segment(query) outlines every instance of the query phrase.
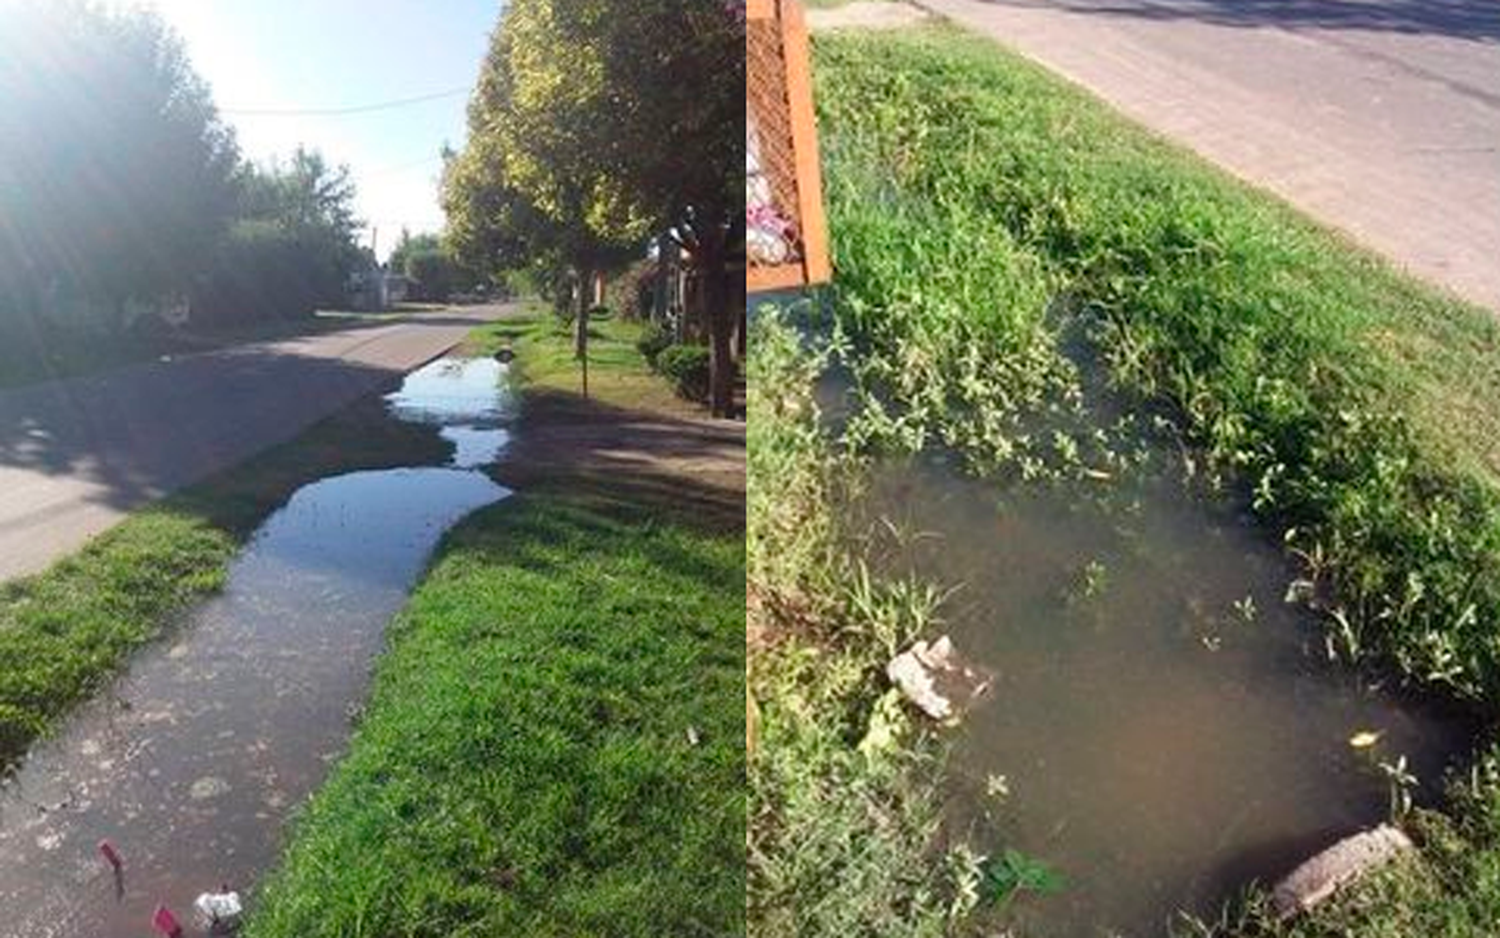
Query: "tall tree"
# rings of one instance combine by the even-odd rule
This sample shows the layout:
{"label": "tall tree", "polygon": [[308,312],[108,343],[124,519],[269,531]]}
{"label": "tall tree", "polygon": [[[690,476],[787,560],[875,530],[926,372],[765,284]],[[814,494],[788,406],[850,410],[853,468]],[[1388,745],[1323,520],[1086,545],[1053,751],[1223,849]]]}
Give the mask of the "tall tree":
{"label": "tall tree", "polygon": [[586,359],[588,310],[592,303],[589,287],[595,274],[642,252],[649,224],[625,195],[611,161],[611,155],[593,132],[609,107],[608,89],[604,83],[598,21],[609,13],[610,4],[602,1],[514,0],[507,7],[492,40],[469,111],[470,139],[465,151],[450,161],[444,180],[451,235],[463,256],[488,250],[510,267],[523,258],[569,269],[574,283],[576,352]]}
{"label": "tall tree", "polygon": [[[220,122],[206,86],[194,72],[177,37],[150,11],[100,6],[80,0],[8,0],[0,5],[0,262],[33,299],[63,291],[95,298],[114,311],[113,326],[122,328],[127,299],[152,299],[185,289],[206,260],[233,213],[238,154],[231,132]],[[45,314],[37,301],[32,315]]]}
{"label": "tall tree", "polygon": [[733,12],[708,0],[512,0],[495,34],[470,113],[470,144],[451,175],[458,207],[480,210],[456,226],[469,246],[482,245],[492,223],[525,222],[524,243],[554,249],[585,275],[600,263],[595,253],[660,232],[685,250],[703,277],[713,362],[712,401],[716,414],[729,412],[734,370],[727,262],[735,224],[743,224],[743,196],[737,176],[744,77],[743,33]]}
{"label": "tall tree", "polygon": [[597,42],[611,104],[592,133],[608,142],[619,186],[639,212],[652,220],[653,229],[665,232],[667,242],[683,248],[704,284],[703,297],[711,348],[711,401],[715,414],[726,415],[731,407],[734,372],[732,337],[737,317],[731,308],[730,255],[734,244],[744,238],[744,191],[742,183],[745,66],[743,5],[705,0],[632,0],[615,4],[613,14],[595,22],[603,31]]}

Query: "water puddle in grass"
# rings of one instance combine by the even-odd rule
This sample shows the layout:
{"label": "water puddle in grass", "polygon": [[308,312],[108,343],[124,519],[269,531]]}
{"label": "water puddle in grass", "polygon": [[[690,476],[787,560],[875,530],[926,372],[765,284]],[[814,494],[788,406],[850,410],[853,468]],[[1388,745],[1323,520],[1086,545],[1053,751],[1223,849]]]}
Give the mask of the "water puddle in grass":
{"label": "water puddle in grass", "polygon": [[[316,787],[342,750],[390,617],[398,611],[441,535],[464,515],[510,494],[477,468],[496,459],[504,448],[511,407],[503,366],[491,360],[442,359],[412,373],[386,401],[393,418],[430,425],[456,445],[449,465],[352,472],[306,485],[265,521],[233,564],[224,592],[187,614],[168,640],[138,653],[123,676],[71,719],[55,738],[41,743],[0,790],[0,934],[39,938],[141,938],[157,903],[167,903],[185,922],[196,895],[224,884],[244,890],[275,861],[287,813]],[[124,876],[118,883],[96,848],[107,838],[124,858]]]}
{"label": "water puddle in grass", "polygon": [[[1417,800],[1434,798],[1445,767],[1466,750],[1474,727],[1461,716],[1403,698],[1326,663],[1319,621],[1284,600],[1292,572],[1282,554],[1243,519],[1186,496],[1176,482],[1151,483],[1111,498],[1112,509],[1085,497],[1035,489],[1003,490],[927,461],[878,469],[859,511],[871,520],[884,517],[905,533],[875,550],[885,572],[913,572],[956,589],[944,607],[945,629],[961,652],[996,672],[995,687],[954,734],[949,824],[961,835],[972,830],[984,853],[1013,847],[1050,865],[1066,879],[1061,893],[1017,897],[1010,911],[1018,933],[1037,937],[1161,936],[1177,908],[1209,917],[1252,880],[1269,883],[1338,838],[1387,818],[1389,789],[1376,762],[1401,758],[1424,783]],[[1361,731],[1380,734],[1374,748],[1356,751],[1349,739]]]}

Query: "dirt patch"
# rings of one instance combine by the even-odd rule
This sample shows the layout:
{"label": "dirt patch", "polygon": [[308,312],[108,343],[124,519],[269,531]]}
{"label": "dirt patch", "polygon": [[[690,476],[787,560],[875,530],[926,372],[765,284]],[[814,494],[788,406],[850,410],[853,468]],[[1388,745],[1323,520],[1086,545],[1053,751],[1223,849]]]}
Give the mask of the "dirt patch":
{"label": "dirt patch", "polygon": [[806,16],[809,28],[815,32],[842,29],[874,29],[885,30],[905,28],[920,23],[928,18],[929,14],[924,10],[910,4],[883,0],[857,0],[839,7],[808,10]]}
{"label": "dirt patch", "polygon": [[718,526],[744,527],[745,423],[608,405],[566,393],[527,391],[522,420],[511,449],[494,470],[498,481],[519,491],[566,477],[584,483],[591,478],[609,481],[601,490],[616,494],[628,492],[631,501],[693,516],[694,520]]}

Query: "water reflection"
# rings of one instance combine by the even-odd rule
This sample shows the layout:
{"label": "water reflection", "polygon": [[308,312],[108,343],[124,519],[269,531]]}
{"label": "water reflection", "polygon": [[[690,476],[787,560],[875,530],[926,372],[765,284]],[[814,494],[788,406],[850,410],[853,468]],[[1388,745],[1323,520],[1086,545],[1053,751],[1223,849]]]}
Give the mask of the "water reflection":
{"label": "water reflection", "polygon": [[[509,493],[474,468],[497,459],[505,444],[510,402],[499,363],[441,360],[413,373],[388,400],[396,418],[439,425],[457,448],[450,465],[349,473],[308,484],[266,521],[232,565],[224,592],[191,612],[174,631],[175,641],[145,649],[106,694],[80,710],[52,740],[41,743],[0,792],[0,933],[35,938],[136,938],[148,932],[149,915],[159,901],[185,914],[197,894],[225,883],[244,889],[276,859],[281,821],[320,781],[343,745],[382,641],[383,626],[401,606],[441,535],[466,514]],[[117,884],[95,845],[107,837],[124,858],[124,877]]]}
{"label": "water reflection", "polygon": [[[912,534],[885,554],[887,570],[912,571],[959,588],[946,607],[946,628],[962,651],[997,673],[995,690],[957,733],[951,825],[976,832],[986,849],[1014,846],[1059,868],[1070,885],[1061,895],[1021,900],[1019,933],[1036,936],[1163,935],[1166,922],[1179,907],[1209,914],[1252,878],[1273,879],[1334,839],[1385,818],[1389,791],[1374,762],[1404,755],[1432,792],[1450,758],[1468,745],[1469,723],[1371,687],[1324,663],[1318,621],[1283,601],[1291,571],[1277,550],[1238,519],[1186,497],[1174,483],[1152,483],[1098,505],[1078,492],[1005,492],[926,462],[881,469],[862,512],[888,518]],[[1383,734],[1373,753],[1356,752],[1348,739],[1363,729]],[[985,792],[1010,789],[1003,800]]]}

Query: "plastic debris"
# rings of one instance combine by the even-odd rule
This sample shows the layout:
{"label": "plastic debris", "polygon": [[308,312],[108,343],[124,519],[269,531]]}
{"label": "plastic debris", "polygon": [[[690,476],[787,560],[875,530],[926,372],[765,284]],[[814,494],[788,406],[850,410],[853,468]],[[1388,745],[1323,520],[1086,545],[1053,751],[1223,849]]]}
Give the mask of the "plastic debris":
{"label": "plastic debris", "polygon": [[204,893],[196,899],[194,905],[199,926],[214,935],[228,934],[238,926],[243,909],[239,893],[230,890],[227,886],[221,886],[218,893]]}
{"label": "plastic debris", "polygon": [[912,703],[934,720],[945,723],[956,723],[962,711],[989,688],[991,679],[960,659],[946,635],[931,643],[920,641],[891,660],[887,666],[887,674],[893,685]]}
{"label": "plastic debris", "polygon": [[163,905],[158,905],[152,918],[152,927],[166,938],[183,938],[183,928],[173,913]]}
{"label": "plastic debris", "polygon": [[123,865],[123,860],[115,847],[107,840],[101,840],[98,845],[99,852],[106,861],[117,871],[121,870]]}

